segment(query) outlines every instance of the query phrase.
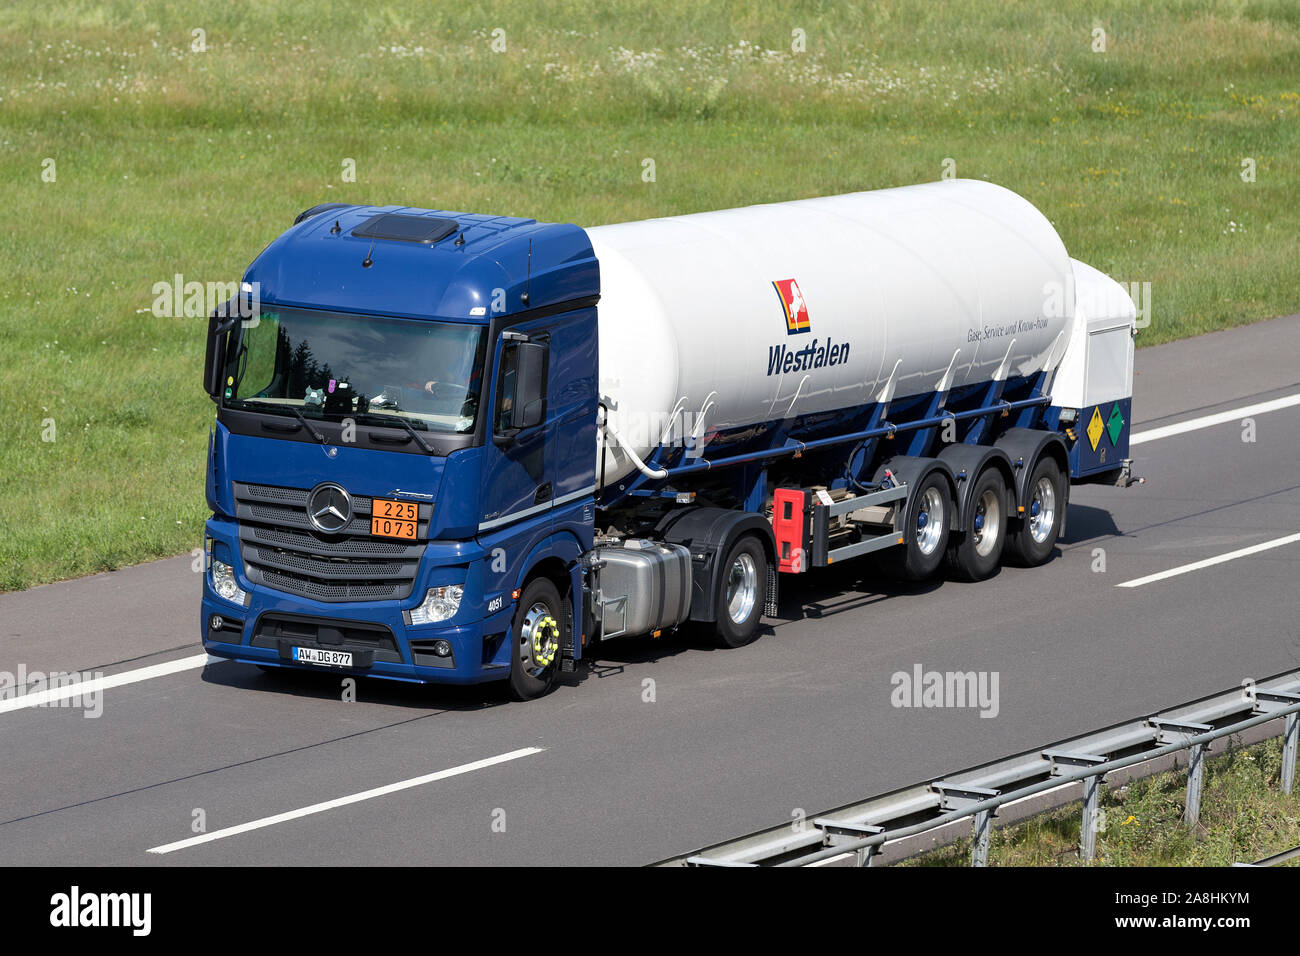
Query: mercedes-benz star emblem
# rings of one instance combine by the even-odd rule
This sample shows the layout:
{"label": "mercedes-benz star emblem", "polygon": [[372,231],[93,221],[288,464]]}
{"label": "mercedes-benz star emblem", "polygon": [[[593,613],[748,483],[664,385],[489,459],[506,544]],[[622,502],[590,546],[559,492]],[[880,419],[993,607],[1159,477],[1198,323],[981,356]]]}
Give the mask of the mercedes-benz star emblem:
{"label": "mercedes-benz star emblem", "polygon": [[327,482],[316,486],[309,494],[307,505],[309,519],[316,528],[325,533],[336,534],[345,529],[352,519],[352,502],[346,490],[337,484]]}

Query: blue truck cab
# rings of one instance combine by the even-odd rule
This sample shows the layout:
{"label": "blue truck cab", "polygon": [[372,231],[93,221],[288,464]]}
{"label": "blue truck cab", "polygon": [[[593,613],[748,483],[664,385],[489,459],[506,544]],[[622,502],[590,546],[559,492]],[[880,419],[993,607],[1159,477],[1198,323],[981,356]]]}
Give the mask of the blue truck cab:
{"label": "blue truck cab", "polygon": [[[597,263],[582,229],[532,220],[385,207],[329,206],[309,210],[255,259],[243,278],[241,297],[210,317],[206,385],[218,408],[207,461],[207,572],[202,605],[203,646],[209,653],[270,668],[306,665],[408,681],[472,683],[509,677],[513,650],[506,640],[519,600],[526,597],[539,607],[514,685],[518,697],[540,690],[526,671],[544,671],[559,654],[576,660],[574,599],[582,586],[580,556],[592,548],[597,412]],[[541,582],[525,597],[526,577]]]}

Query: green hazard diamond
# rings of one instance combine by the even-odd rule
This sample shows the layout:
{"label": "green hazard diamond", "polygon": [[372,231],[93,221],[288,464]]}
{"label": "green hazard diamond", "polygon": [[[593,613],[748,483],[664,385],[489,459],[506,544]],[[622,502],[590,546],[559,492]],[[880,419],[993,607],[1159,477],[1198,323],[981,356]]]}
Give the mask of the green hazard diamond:
{"label": "green hazard diamond", "polygon": [[1110,439],[1112,446],[1116,446],[1123,429],[1124,421],[1118,402],[1113,407],[1106,426],[1109,439]]}
{"label": "green hazard diamond", "polygon": [[1095,451],[1104,429],[1099,407],[1095,407],[1086,431],[1088,437],[1092,448]]}

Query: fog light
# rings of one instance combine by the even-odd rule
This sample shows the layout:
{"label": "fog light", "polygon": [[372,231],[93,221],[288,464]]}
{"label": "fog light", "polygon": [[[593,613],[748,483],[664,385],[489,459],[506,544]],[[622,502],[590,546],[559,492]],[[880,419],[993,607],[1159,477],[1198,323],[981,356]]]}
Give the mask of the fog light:
{"label": "fog light", "polygon": [[222,616],[214,614],[210,619],[210,629],[214,631],[220,631],[224,629],[225,622]]}
{"label": "fog light", "polygon": [[211,580],[214,591],[225,600],[238,604],[247,606],[249,596],[239,586],[236,580],[233,568],[229,565],[217,560],[213,559],[211,567]]}
{"label": "fog light", "polygon": [[451,655],[452,649],[450,643],[445,640],[439,639],[433,643],[432,648],[436,656],[443,657],[447,657]]}
{"label": "fog light", "polygon": [[408,612],[409,623],[413,625],[430,624],[450,619],[457,613],[463,594],[463,586],[457,585],[429,588],[421,604]]}

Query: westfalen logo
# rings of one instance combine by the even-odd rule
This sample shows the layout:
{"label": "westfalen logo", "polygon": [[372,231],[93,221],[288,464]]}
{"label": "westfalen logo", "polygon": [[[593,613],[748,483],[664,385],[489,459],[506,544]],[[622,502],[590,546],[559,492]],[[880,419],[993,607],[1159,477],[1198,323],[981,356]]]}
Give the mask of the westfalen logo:
{"label": "westfalen logo", "polygon": [[[841,364],[848,361],[850,349],[849,343],[835,343],[830,337],[824,343],[815,338],[799,350],[783,345],[769,346],[768,376],[801,371],[808,371]],[[787,335],[811,332],[810,317],[806,301],[795,279],[774,280],[773,285],[781,300],[785,316]]]}
{"label": "westfalen logo", "polygon": [[773,286],[781,300],[786,319],[787,335],[810,332],[810,320],[807,305],[802,293],[795,279],[773,280]]}

